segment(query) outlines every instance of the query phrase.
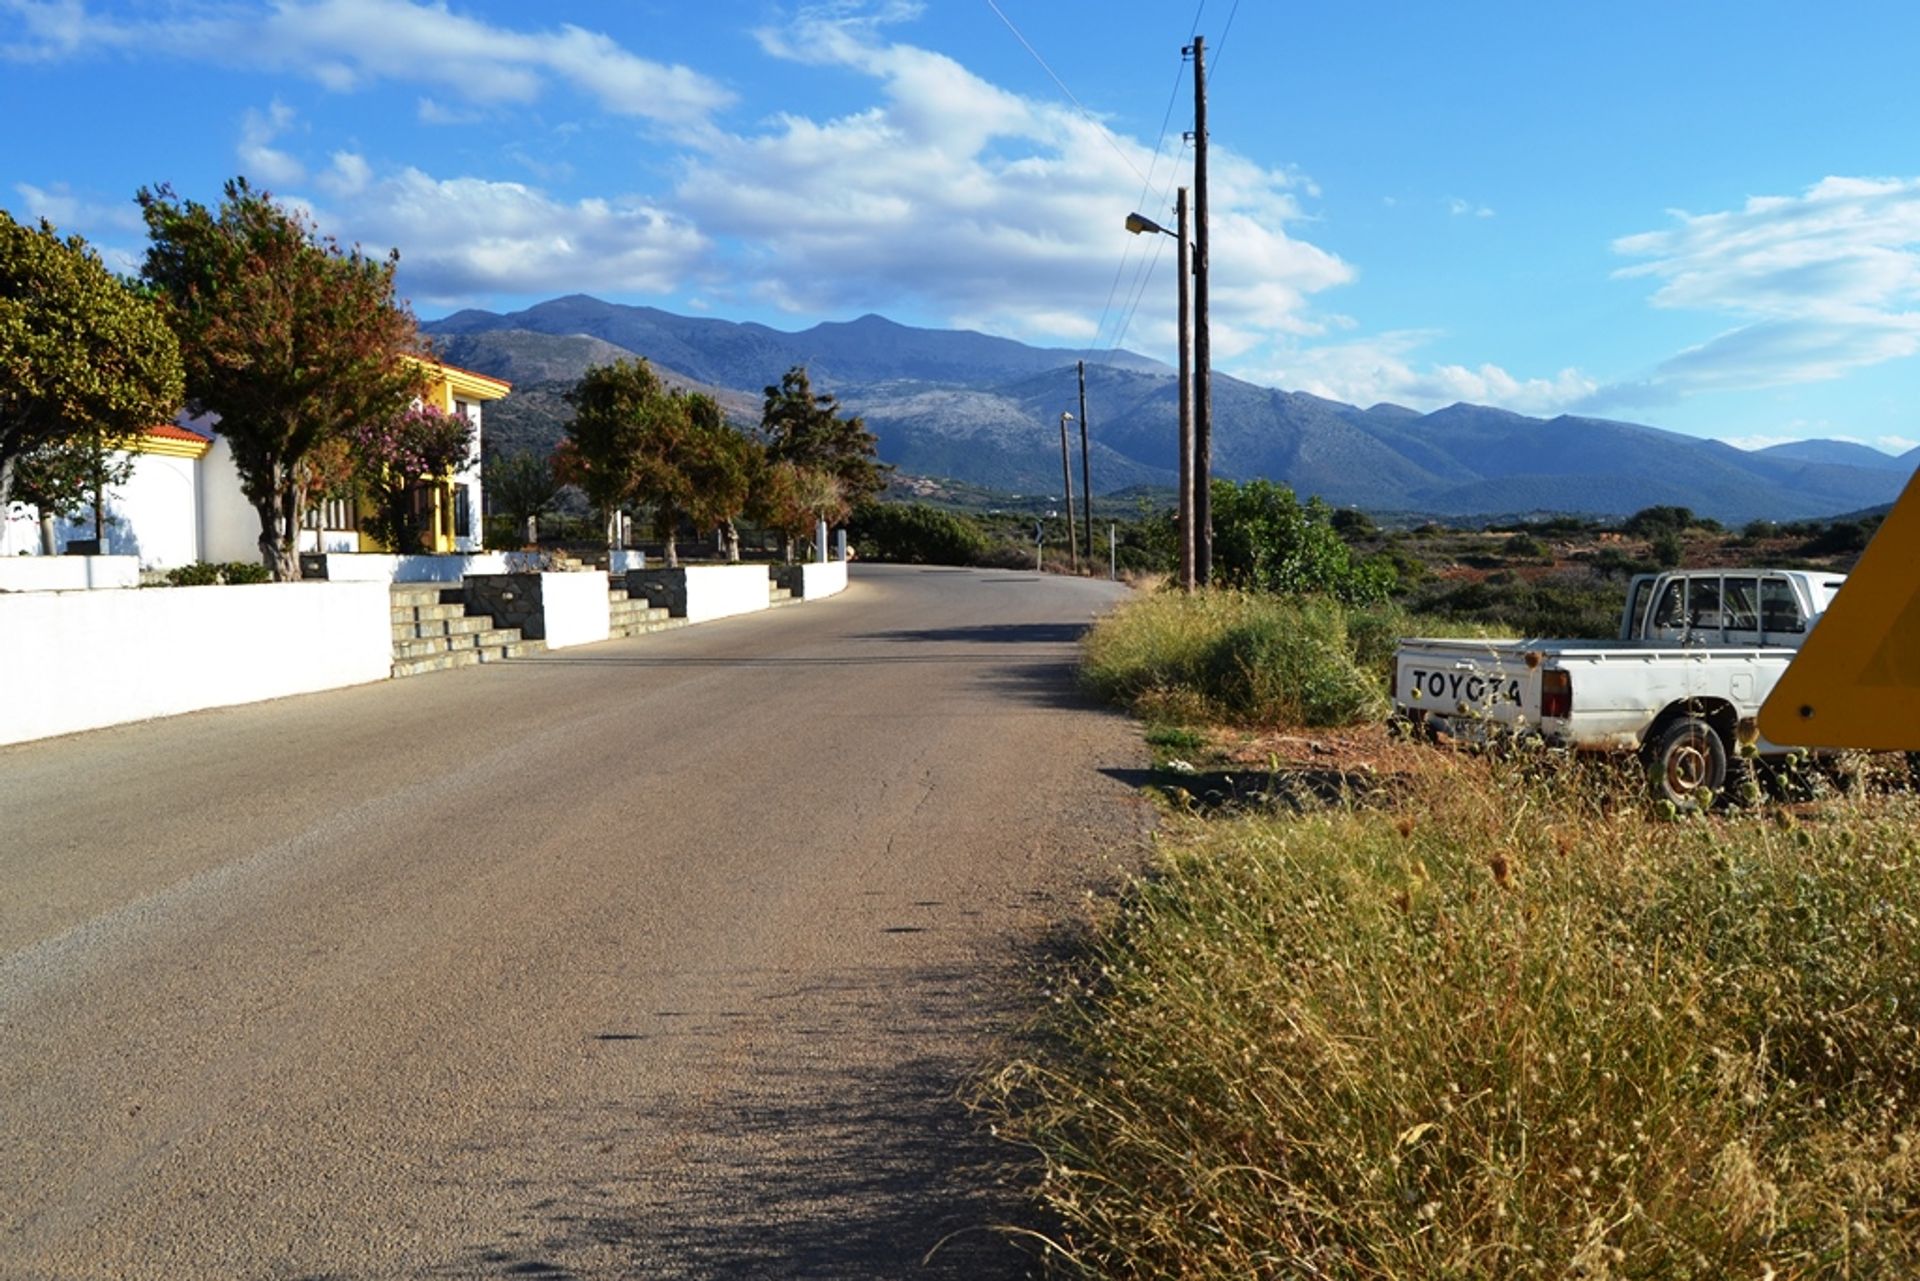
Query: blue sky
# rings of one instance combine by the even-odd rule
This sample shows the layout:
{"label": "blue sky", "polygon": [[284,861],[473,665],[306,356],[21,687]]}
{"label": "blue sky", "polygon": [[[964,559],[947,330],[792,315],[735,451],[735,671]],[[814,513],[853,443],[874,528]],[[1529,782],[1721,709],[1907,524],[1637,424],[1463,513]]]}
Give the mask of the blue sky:
{"label": "blue sky", "polygon": [[867,313],[1097,351],[1117,344],[1172,359],[1172,246],[1120,227],[1132,207],[1171,220],[1171,188],[1190,171],[1191,90],[1179,52],[1196,27],[1210,44],[1215,365],[1255,381],[1366,404],[1385,399],[1427,410],[1463,399],[1540,415],[1568,411],[1641,421],[1746,444],[1823,435],[1905,450],[1920,437],[1920,96],[1910,92],[1920,6],[1862,3],[1817,12],[1803,4],[1339,6],[1060,0],[935,0],[929,3],[414,3],[410,0],[0,0],[0,207],[84,234],[124,266],[142,249],[133,191],[159,181],[206,201],[236,172],[310,210],[326,233],[402,254],[402,289],[424,319],[467,305],[504,309],[571,291],[790,329]]}

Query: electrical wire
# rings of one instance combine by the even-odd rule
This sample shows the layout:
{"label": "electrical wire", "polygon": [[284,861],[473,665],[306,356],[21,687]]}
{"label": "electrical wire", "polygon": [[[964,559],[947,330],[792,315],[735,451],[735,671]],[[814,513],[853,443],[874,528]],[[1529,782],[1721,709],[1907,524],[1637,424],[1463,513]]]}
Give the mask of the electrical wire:
{"label": "electrical wire", "polygon": [[994,0],[984,0],[988,6],[1043,69],[1059,89],[1088,122],[1096,127],[1103,138],[1127,166],[1145,181],[1146,177],[1113,137],[1112,132],[1085,107]]}
{"label": "electrical wire", "polygon": [[[1096,128],[1109,146],[1143,183],[1135,206],[1153,208],[1164,214],[1174,182],[1169,181],[1150,205],[1147,199],[1154,190],[1154,179],[1165,151],[1167,133],[1185,73],[1184,57],[1177,68],[1148,170],[1144,174],[1116,140],[1112,131],[1089,111],[995,0],[984,0],[987,5],[1081,115]],[[1108,358],[1120,349],[1164,250],[1156,235],[1153,253],[1142,256],[1125,295],[1127,302],[1114,329],[1113,338],[1103,347]],[[1134,246],[1130,243],[1120,257],[1092,342],[1083,351],[1083,359],[1102,349],[1101,336],[1106,332]],[[1198,0],[1189,38],[1198,31],[1207,0]],[[1226,25],[1229,32],[1239,3],[1235,0]]]}

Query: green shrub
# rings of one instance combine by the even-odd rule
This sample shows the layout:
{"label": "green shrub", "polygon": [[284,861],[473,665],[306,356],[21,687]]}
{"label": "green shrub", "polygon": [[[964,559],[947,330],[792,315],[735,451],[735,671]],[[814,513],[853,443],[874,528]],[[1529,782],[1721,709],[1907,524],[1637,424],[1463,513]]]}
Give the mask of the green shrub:
{"label": "green shrub", "polygon": [[1605,639],[1616,635],[1625,597],[1622,589],[1584,572],[1564,572],[1533,579],[1514,577],[1504,582],[1437,582],[1411,594],[1405,603],[1411,609],[1458,623],[1519,636]]}
{"label": "green shrub", "polygon": [[166,571],[165,579],[169,586],[194,586],[227,584],[231,585],[261,583],[271,581],[271,573],[263,564],[255,562],[231,562],[219,563],[196,562]]}
{"label": "green shrub", "polygon": [[849,535],[860,559],[918,564],[971,565],[987,552],[990,543],[976,522],[964,516],[922,504],[865,503],[856,510],[849,521]]}
{"label": "green shrub", "polygon": [[1349,603],[1383,600],[1397,583],[1391,563],[1381,558],[1359,561],[1333,526],[1331,509],[1318,497],[1300,505],[1291,488],[1256,479],[1240,486],[1230,481],[1215,481],[1211,489],[1214,581],[1225,588],[1286,594],[1324,594]]}
{"label": "green shrub", "polygon": [[[1349,611],[1334,601],[1215,590],[1188,595],[1168,591],[1130,601],[1098,622],[1086,639],[1083,677],[1088,685],[1103,696],[1151,716],[1176,722],[1209,717],[1241,724],[1323,726],[1353,723],[1379,714],[1384,708],[1384,675],[1363,664],[1347,628]],[[1376,629],[1365,631],[1369,654],[1380,646]]]}

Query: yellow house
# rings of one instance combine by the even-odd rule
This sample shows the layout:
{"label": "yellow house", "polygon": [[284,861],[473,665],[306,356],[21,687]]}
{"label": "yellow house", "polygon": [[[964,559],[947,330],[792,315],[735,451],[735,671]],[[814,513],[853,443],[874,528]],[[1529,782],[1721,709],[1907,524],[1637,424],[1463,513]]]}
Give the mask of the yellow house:
{"label": "yellow house", "polygon": [[474,426],[474,442],[467,462],[446,477],[423,477],[414,495],[426,534],[418,548],[392,549],[380,545],[345,504],[328,504],[319,537],[329,550],[404,551],[444,554],[480,551],[484,547],[482,479],[481,475],[482,405],[504,398],[511,390],[510,382],[439,362],[407,357],[427,374],[427,388],[418,403],[467,418]]}

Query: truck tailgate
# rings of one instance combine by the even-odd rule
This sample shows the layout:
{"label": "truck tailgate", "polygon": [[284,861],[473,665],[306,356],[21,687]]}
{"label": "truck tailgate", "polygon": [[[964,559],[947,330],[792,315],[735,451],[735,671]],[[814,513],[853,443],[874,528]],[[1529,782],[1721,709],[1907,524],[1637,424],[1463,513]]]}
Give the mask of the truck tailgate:
{"label": "truck tailgate", "polygon": [[1529,650],[1520,646],[1470,642],[1421,642],[1405,643],[1396,654],[1395,702],[1402,711],[1424,713],[1448,722],[1467,721],[1514,727],[1539,723],[1538,656],[1529,661]]}

